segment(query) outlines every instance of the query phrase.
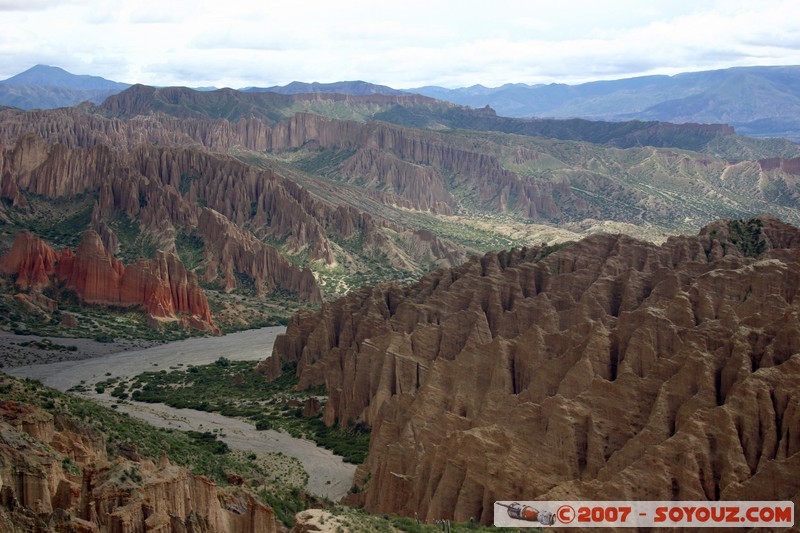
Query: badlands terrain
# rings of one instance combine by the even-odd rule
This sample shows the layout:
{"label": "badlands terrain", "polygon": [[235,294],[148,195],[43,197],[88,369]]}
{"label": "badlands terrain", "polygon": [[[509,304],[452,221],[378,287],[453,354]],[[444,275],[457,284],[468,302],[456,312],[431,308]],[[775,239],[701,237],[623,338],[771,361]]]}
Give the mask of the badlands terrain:
{"label": "badlands terrain", "polygon": [[[133,85],[97,103],[42,110],[0,109],[0,325],[4,332],[3,369],[28,379],[3,378],[3,526],[51,530],[64,523],[81,530],[270,531],[290,527],[298,510],[326,508],[306,514],[313,521],[362,507],[384,528],[424,528],[412,520],[490,524],[494,500],[573,499],[800,500],[800,415],[797,396],[800,149],[788,140],[747,138],[728,125],[511,118],[414,94],[285,94]],[[245,359],[253,365],[225,386],[240,387],[250,379],[296,384],[296,393],[314,397],[313,409],[292,405],[289,416],[312,419],[324,430],[369,432],[369,452],[357,467],[306,443],[209,412],[139,404],[126,397],[155,383],[136,382],[142,371],[191,374],[190,367]],[[7,482],[15,467],[31,473],[34,489]],[[189,493],[208,513],[176,496]],[[274,470],[281,468],[296,485],[287,485]],[[343,496],[349,510],[325,501]],[[17,453],[24,441],[32,453]]]}

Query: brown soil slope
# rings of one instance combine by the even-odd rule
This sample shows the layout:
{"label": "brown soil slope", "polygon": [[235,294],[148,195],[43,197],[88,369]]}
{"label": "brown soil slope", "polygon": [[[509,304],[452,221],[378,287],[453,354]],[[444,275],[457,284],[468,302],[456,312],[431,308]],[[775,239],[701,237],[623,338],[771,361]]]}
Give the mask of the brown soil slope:
{"label": "brown soil slope", "polygon": [[525,499],[713,500],[728,499],[800,500],[800,298],[800,230],[764,216],[747,222],[718,222],[705,227],[698,236],[671,238],[660,247],[619,235],[596,235],[558,251],[538,248],[488,254],[456,269],[435,271],[412,287],[385,286],[362,289],[313,313],[298,314],[261,368],[270,377],[279,374],[283,363],[296,361],[302,387],[325,383],[331,396],[323,415],[329,424],[363,420],[373,427],[369,456],[355,482],[367,490],[359,494],[368,511],[490,522],[494,500]]}

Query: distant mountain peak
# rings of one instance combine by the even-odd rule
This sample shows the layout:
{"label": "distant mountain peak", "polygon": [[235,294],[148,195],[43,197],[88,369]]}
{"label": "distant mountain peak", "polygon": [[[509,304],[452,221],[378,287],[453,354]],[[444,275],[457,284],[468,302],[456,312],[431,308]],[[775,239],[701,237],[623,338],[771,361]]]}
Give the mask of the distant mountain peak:
{"label": "distant mountain peak", "polygon": [[407,94],[405,91],[394,89],[390,87],[371,83],[361,80],[352,80],[350,81],[344,81],[328,83],[313,82],[311,83],[295,81],[283,86],[274,86],[265,88],[253,87],[248,87],[240,90],[244,92],[272,92],[282,94],[327,93],[336,93],[360,96],[377,94],[394,96],[398,95]]}
{"label": "distant mountain peak", "polygon": [[41,64],[37,64],[17,76],[21,76],[27,74],[51,74],[55,73],[63,75],[73,75],[61,67],[56,66]]}
{"label": "distant mountain peak", "polygon": [[87,101],[98,104],[110,95],[117,93],[127,88],[129,84],[111,81],[98,76],[76,75],[56,66],[38,64],[27,70],[0,82],[0,105],[7,105],[22,109],[45,109],[71,106]]}
{"label": "distant mountain peak", "polygon": [[96,90],[117,91],[125,89],[129,84],[112,81],[98,76],[84,75],[76,75],[60,67],[41,64],[38,64],[27,70],[0,82],[0,84],[20,86],[25,85],[51,87],[57,87],[74,90]]}

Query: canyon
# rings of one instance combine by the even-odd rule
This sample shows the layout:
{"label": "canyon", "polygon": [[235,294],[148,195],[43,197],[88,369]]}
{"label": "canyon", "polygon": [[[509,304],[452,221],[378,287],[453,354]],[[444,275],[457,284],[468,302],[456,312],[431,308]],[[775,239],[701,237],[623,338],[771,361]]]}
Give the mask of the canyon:
{"label": "canyon", "polygon": [[[26,191],[50,199],[75,197],[92,191],[94,195],[90,226],[100,235],[106,236],[105,246],[115,252],[119,247],[119,239],[108,226],[109,219],[118,214],[135,221],[162,241],[161,249],[174,250],[175,226],[186,228],[190,232],[196,231],[204,243],[207,255],[205,278],[208,282],[218,277],[225,288],[235,287],[234,271],[243,273],[251,277],[259,291],[271,290],[278,286],[298,293],[300,297],[310,301],[320,301],[321,296],[310,271],[299,269],[288,263],[274,248],[259,241],[236,225],[219,211],[196,205],[184,200],[177,189],[182,175],[198,167],[208,167],[209,161],[199,152],[199,159],[189,157],[189,152],[177,150],[164,152],[154,148],[143,148],[129,158],[105,145],[97,145],[88,149],[71,149],[61,144],[49,145],[40,138],[31,134],[22,137],[2,159],[4,169],[2,189],[10,204],[24,209],[28,203],[21,191]],[[263,184],[251,179],[251,190]],[[236,196],[230,195],[218,202],[230,202]],[[280,201],[274,201],[275,208],[283,207]],[[225,213],[224,206],[211,203]],[[175,184],[167,189],[164,182]],[[194,189],[186,194],[197,194]]]}
{"label": "canyon", "polygon": [[[752,499],[800,501],[800,414],[797,395],[799,328],[796,294],[800,280],[800,151],[788,142],[742,138],[727,126],[515,120],[418,96],[280,95],[135,86],[95,105],[40,111],[0,110],[0,262],[4,329],[28,331],[46,321],[62,334],[78,332],[66,308],[70,294],[99,314],[137,308],[151,328],[176,323],[196,334],[217,334],[249,305],[267,316],[280,307],[297,312],[259,370],[267,380],[295,370],[302,388],[325,386],[328,398],[321,417],[328,426],[366,424],[373,430],[369,456],[357,470],[349,502],[372,513],[491,523],[494,500],[616,499],[687,500]],[[236,527],[269,511],[153,459],[135,467],[146,479],[210,504],[213,516],[203,517],[166,494],[180,520],[172,528]],[[45,463],[7,455],[56,484],[34,495],[4,494],[5,509],[33,509],[46,516],[67,507],[88,531],[100,523],[87,509],[88,493],[53,454]],[[112,506],[99,495],[94,507],[125,521],[149,520],[166,531],[165,510],[126,496]],[[42,439],[60,430],[45,414],[8,404],[9,425],[22,416],[44,421]],[[233,500],[250,510],[233,519],[225,511]],[[106,475],[86,462],[84,476]],[[23,437],[9,429],[9,450]],[[631,230],[656,242],[618,234]]]}

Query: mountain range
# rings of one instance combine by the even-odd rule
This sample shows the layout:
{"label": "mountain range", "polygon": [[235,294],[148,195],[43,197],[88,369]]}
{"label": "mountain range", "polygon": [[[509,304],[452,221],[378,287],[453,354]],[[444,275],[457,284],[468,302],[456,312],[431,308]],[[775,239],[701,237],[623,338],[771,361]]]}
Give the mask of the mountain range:
{"label": "mountain range", "polygon": [[[45,241],[30,249],[45,250],[43,257],[69,257],[87,265],[76,278],[60,260],[6,260],[4,293],[23,288],[19,281],[33,279],[57,301],[32,300],[26,308],[8,299],[8,310],[19,308],[19,318],[8,325],[16,330],[35,326],[65,335],[60,312],[81,313],[69,305],[71,290],[86,303],[134,307],[145,313],[142,324],[191,324],[204,331],[223,331],[283,320],[299,305],[315,305],[364,285],[394,280],[409,282],[437,267],[456,267],[474,253],[544,242],[557,243],[600,231],[623,231],[658,242],[677,232],[693,231],[716,218],[748,218],[764,212],[800,224],[800,148],[785,140],[739,136],[729,126],[632,121],[538,120],[498,117],[490,108],[473,109],[419,95],[308,93],[291,95],[135,85],[97,104],[38,111],[0,110],[1,157],[0,255],[27,232]],[[150,278],[137,274],[144,268],[156,269]],[[17,249],[29,250],[28,238]]]}
{"label": "mountain range", "polygon": [[[800,500],[800,422],[797,294],[800,284],[800,147],[788,140],[741,136],[730,125],[631,120],[505,118],[487,106],[470,107],[418,94],[273,93],[134,85],[101,100],[55,109],[0,108],[0,329],[51,337],[174,338],[288,322],[272,353],[257,369],[268,380],[293,372],[301,387],[320,392],[319,423],[343,431],[371,428],[370,451],[355,478],[349,501],[371,512],[486,523],[492,522],[492,501],[513,499]],[[89,491],[59,455],[43,454],[44,464],[16,451],[25,437],[4,428],[10,439],[2,452],[10,469],[56,465],[36,494],[65,512],[73,508],[92,531]],[[138,523],[176,513],[175,530],[189,530],[183,497],[217,499],[214,490],[188,491],[195,480],[164,462],[164,470],[183,481],[162,494],[177,506],[154,511],[133,497]],[[28,518],[35,503],[4,487],[1,511]],[[238,511],[243,528],[250,513],[270,513],[249,499]],[[159,479],[155,464],[141,467],[145,487]],[[8,405],[6,419],[17,420],[18,406]],[[112,485],[94,501],[121,493]],[[106,479],[87,467],[84,479]],[[5,392],[29,385],[3,384]],[[39,436],[53,435],[48,422]]]}
{"label": "mountain range", "polygon": [[338,93],[354,95],[366,95],[373,94],[396,95],[407,94],[414,91],[405,91],[394,89],[390,87],[382,85],[378,85],[363,81],[348,81],[329,83],[321,83],[317,82],[309,83],[295,81],[283,86],[274,86],[265,88],[253,87],[242,88],[241,91],[246,92],[272,92],[283,94],[324,93]]}
{"label": "mountain range", "polygon": [[800,115],[800,66],[775,66],[771,67],[742,67],[720,70],[684,73],[671,76],[647,76],[616,80],[591,82],[578,85],[554,84],[541,85],[509,84],[494,88],[480,86],[452,89],[437,87],[422,87],[409,91],[473,107],[492,106],[500,115],[518,117],[584,118],[594,120],[655,120],[671,122],[726,123],[736,128],[737,132],[749,135],[800,138],[798,119]]}
{"label": "mountain range", "polygon": [[[638,120],[677,123],[729,124],[740,134],[762,137],[800,138],[800,66],[775,66],[771,67],[741,67],[719,70],[591,82],[577,85],[555,84],[528,85],[517,83],[490,88],[479,85],[452,89],[430,86],[400,90],[363,81],[347,81],[331,83],[306,83],[296,81],[284,86],[242,88],[242,92],[273,92],[282,94],[333,93],[356,95],[380,95],[420,94],[474,108],[489,106],[499,115],[509,117],[572,118],[606,121]],[[99,104],[108,96],[122,91],[130,85],[91,76],[75,76],[59,68],[39,65],[0,83],[0,104],[24,109],[64,107],[87,101]]]}

